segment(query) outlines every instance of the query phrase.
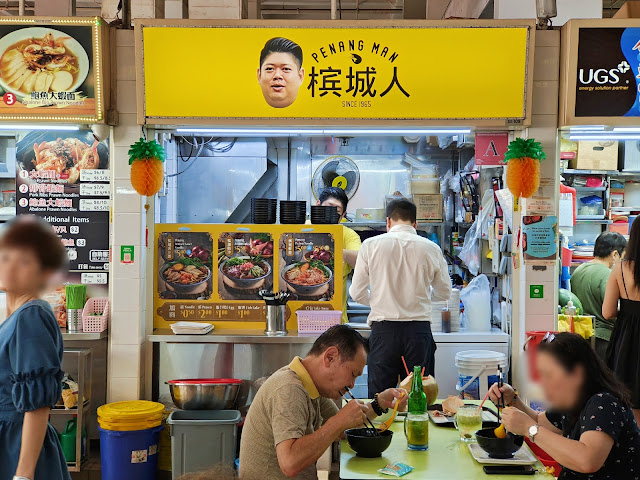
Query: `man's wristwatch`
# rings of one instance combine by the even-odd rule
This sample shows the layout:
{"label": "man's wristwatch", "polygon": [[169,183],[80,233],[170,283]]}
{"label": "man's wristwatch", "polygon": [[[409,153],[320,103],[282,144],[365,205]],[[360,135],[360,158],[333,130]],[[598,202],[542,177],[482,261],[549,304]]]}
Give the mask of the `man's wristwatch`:
{"label": "man's wristwatch", "polygon": [[380,416],[388,412],[388,408],[384,409],[383,409],[379,403],[378,398],[379,394],[377,392],[374,397],[374,399],[371,403],[371,406],[375,413],[379,416]]}
{"label": "man's wristwatch", "polygon": [[539,432],[539,427],[541,426],[538,424],[537,424],[530,426],[528,432],[528,436],[531,442],[535,444],[535,438]]}

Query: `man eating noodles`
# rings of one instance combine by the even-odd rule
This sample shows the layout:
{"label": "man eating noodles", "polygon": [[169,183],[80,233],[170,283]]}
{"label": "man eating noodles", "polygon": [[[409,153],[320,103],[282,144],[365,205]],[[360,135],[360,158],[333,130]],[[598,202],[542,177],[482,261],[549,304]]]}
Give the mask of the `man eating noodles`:
{"label": "man eating noodles", "polygon": [[368,345],[366,340],[356,331],[344,325],[338,325],[328,330],[318,338],[305,358],[296,357],[290,364],[274,373],[259,389],[248,412],[243,430],[240,449],[240,478],[248,480],[273,480],[289,478],[317,479],[315,463],[330,446],[348,429],[362,426],[366,417],[373,418],[383,413],[402,397],[403,390],[389,389],[381,393],[369,404],[352,399],[340,411],[334,402],[344,394],[348,388],[353,388],[355,379],[361,375],[367,360]]}

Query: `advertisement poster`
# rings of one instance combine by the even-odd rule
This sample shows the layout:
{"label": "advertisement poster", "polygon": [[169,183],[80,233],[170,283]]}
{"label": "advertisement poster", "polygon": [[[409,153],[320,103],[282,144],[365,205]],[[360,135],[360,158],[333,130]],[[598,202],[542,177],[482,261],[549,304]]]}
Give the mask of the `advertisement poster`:
{"label": "advertisement poster", "polygon": [[333,235],[326,233],[286,232],[280,238],[281,270],[281,276],[286,284],[286,288],[300,300],[327,301],[332,299],[334,294],[335,247]]}
{"label": "advertisement poster", "polygon": [[41,217],[52,225],[68,250],[70,272],[79,274],[79,283],[107,285],[108,279],[109,255],[109,233],[110,189],[109,150],[107,142],[99,142],[95,140],[91,131],[83,130],[77,132],[61,131],[32,131],[20,138],[16,147],[16,210],[17,214],[31,214]]}
{"label": "advertisement poster", "polygon": [[206,233],[175,232],[161,234],[158,240],[158,253],[157,257],[158,263],[159,280],[157,284],[157,290],[160,297],[166,299],[178,299],[205,300],[211,298],[212,286],[213,257],[211,253],[213,244],[210,234]]}
{"label": "advertisement poster", "polygon": [[307,226],[303,225],[199,224],[180,225],[159,223],[156,227],[156,240],[155,311],[154,328],[167,328],[170,323],[177,321],[204,321],[230,328],[262,328],[266,318],[265,304],[259,294],[261,290],[288,291],[291,295],[288,305],[288,328],[296,330],[296,309],[342,310],[342,256],[335,253],[342,250],[342,227],[337,225]]}
{"label": "advertisement poster", "polygon": [[263,232],[251,233],[226,232],[220,235],[218,246],[219,257],[218,283],[219,298],[227,300],[262,300],[259,294],[260,290],[273,290],[274,282],[273,258],[274,254],[274,246],[272,234]]}
{"label": "advertisement poster", "polygon": [[[525,115],[527,76],[530,61],[529,46],[532,25],[525,21],[499,27],[460,27],[440,28],[409,26],[400,28],[356,25],[352,28],[319,26],[290,28],[242,25],[178,26],[174,20],[167,26],[141,24],[137,46],[143,57],[139,63],[144,80],[144,110],[139,113],[144,118],[309,119],[523,119]],[[224,45],[224,49],[210,49],[207,62],[192,62],[184,53],[198,49],[200,45]],[[220,65],[226,65],[233,73],[233,81],[222,88],[211,88],[209,79],[218,77]],[[167,58],[180,59],[179,68],[167,68]],[[500,75],[483,74],[470,76],[470,72],[487,72],[488,67]],[[422,52],[438,52],[429,55],[429,61],[421,61]],[[464,51],[464,61],[451,61],[459,56]]]}
{"label": "advertisement poster", "polygon": [[579,35],[577,67],[575,117],[640,117],[640,102],[638,96],[640,85],[640,28],[580,28]]}
{"label": "advertisement poster", "polygon": [[7,22],[0,23],[0,118],[12,118],[19,115],[54,116],[58,119],[85,117],[102,120],[102,106],[98,104],[101,97],[98,91],[101,87],[96,75],[97,49],[100,45],[94,44],[94,40],[100,41],[99,20],[82,20],[79,24],[52,22],[50,27],[44,23],[37,26],[28,26],[23,23],[11,24]]}
{"label": "advertisement poster", "polygon": [[529,215],[523,217],[522,245],[524,257],[524,263],[531,265],[554,265],[558,257],[558,222],[556,216],[537,216]]}

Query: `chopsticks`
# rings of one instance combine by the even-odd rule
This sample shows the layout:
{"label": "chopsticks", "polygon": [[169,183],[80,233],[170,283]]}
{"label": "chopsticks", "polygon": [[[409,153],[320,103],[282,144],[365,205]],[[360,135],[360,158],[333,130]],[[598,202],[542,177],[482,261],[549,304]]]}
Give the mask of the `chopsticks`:
{"label": "chopsticks", "polygon": [[[374,437],[375,436],[380,436],[380,434],[369,417],[365,416],[366,420],[365,424],[365,428],[368,430],[373,430]],[[344,386],[347,393],[351,396],[351,400],[356,400],[354,396],[348,387]],[[349,400],[344,396],[346,395],[341,395],[344,400],[348,402]],[[367,422],[370,425],[366,425]]]}
{"label": "chopsticks", "polygon": [[291,295],[289,292],[282,291],[273,293],[275,292],[264,290],[260,290],[259,294],[263,299],[267,305],[274,306],[281,306],[286,305]]}
{"label": "chopsticks", "polygon": [[[498,413],[497,418],[498,416],[498,421],[500,424],[500,416],[501,408],[505,408],[504,407],[504,396],[501,394],[500,398],[498,400],[497,411]],[[499,378],[498,387],[501,393],[502,393],[503,381],[503,375],[502,368],[499,367]],[[502,407],[501,406],[502,403]]]}

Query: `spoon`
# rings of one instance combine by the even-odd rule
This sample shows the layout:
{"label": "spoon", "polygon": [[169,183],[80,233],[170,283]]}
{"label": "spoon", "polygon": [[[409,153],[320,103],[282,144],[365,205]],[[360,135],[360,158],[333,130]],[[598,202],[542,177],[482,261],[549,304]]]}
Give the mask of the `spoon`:
{"label": "spoon", "polygon": [[379,432],[383,432],[389,429],[393,423],[397,413],[400,401],[404,396],[404,392],[402,392],[401,396],[398,400],[397,398],[391,417],[386,421],[381,424],[378,429]]}

